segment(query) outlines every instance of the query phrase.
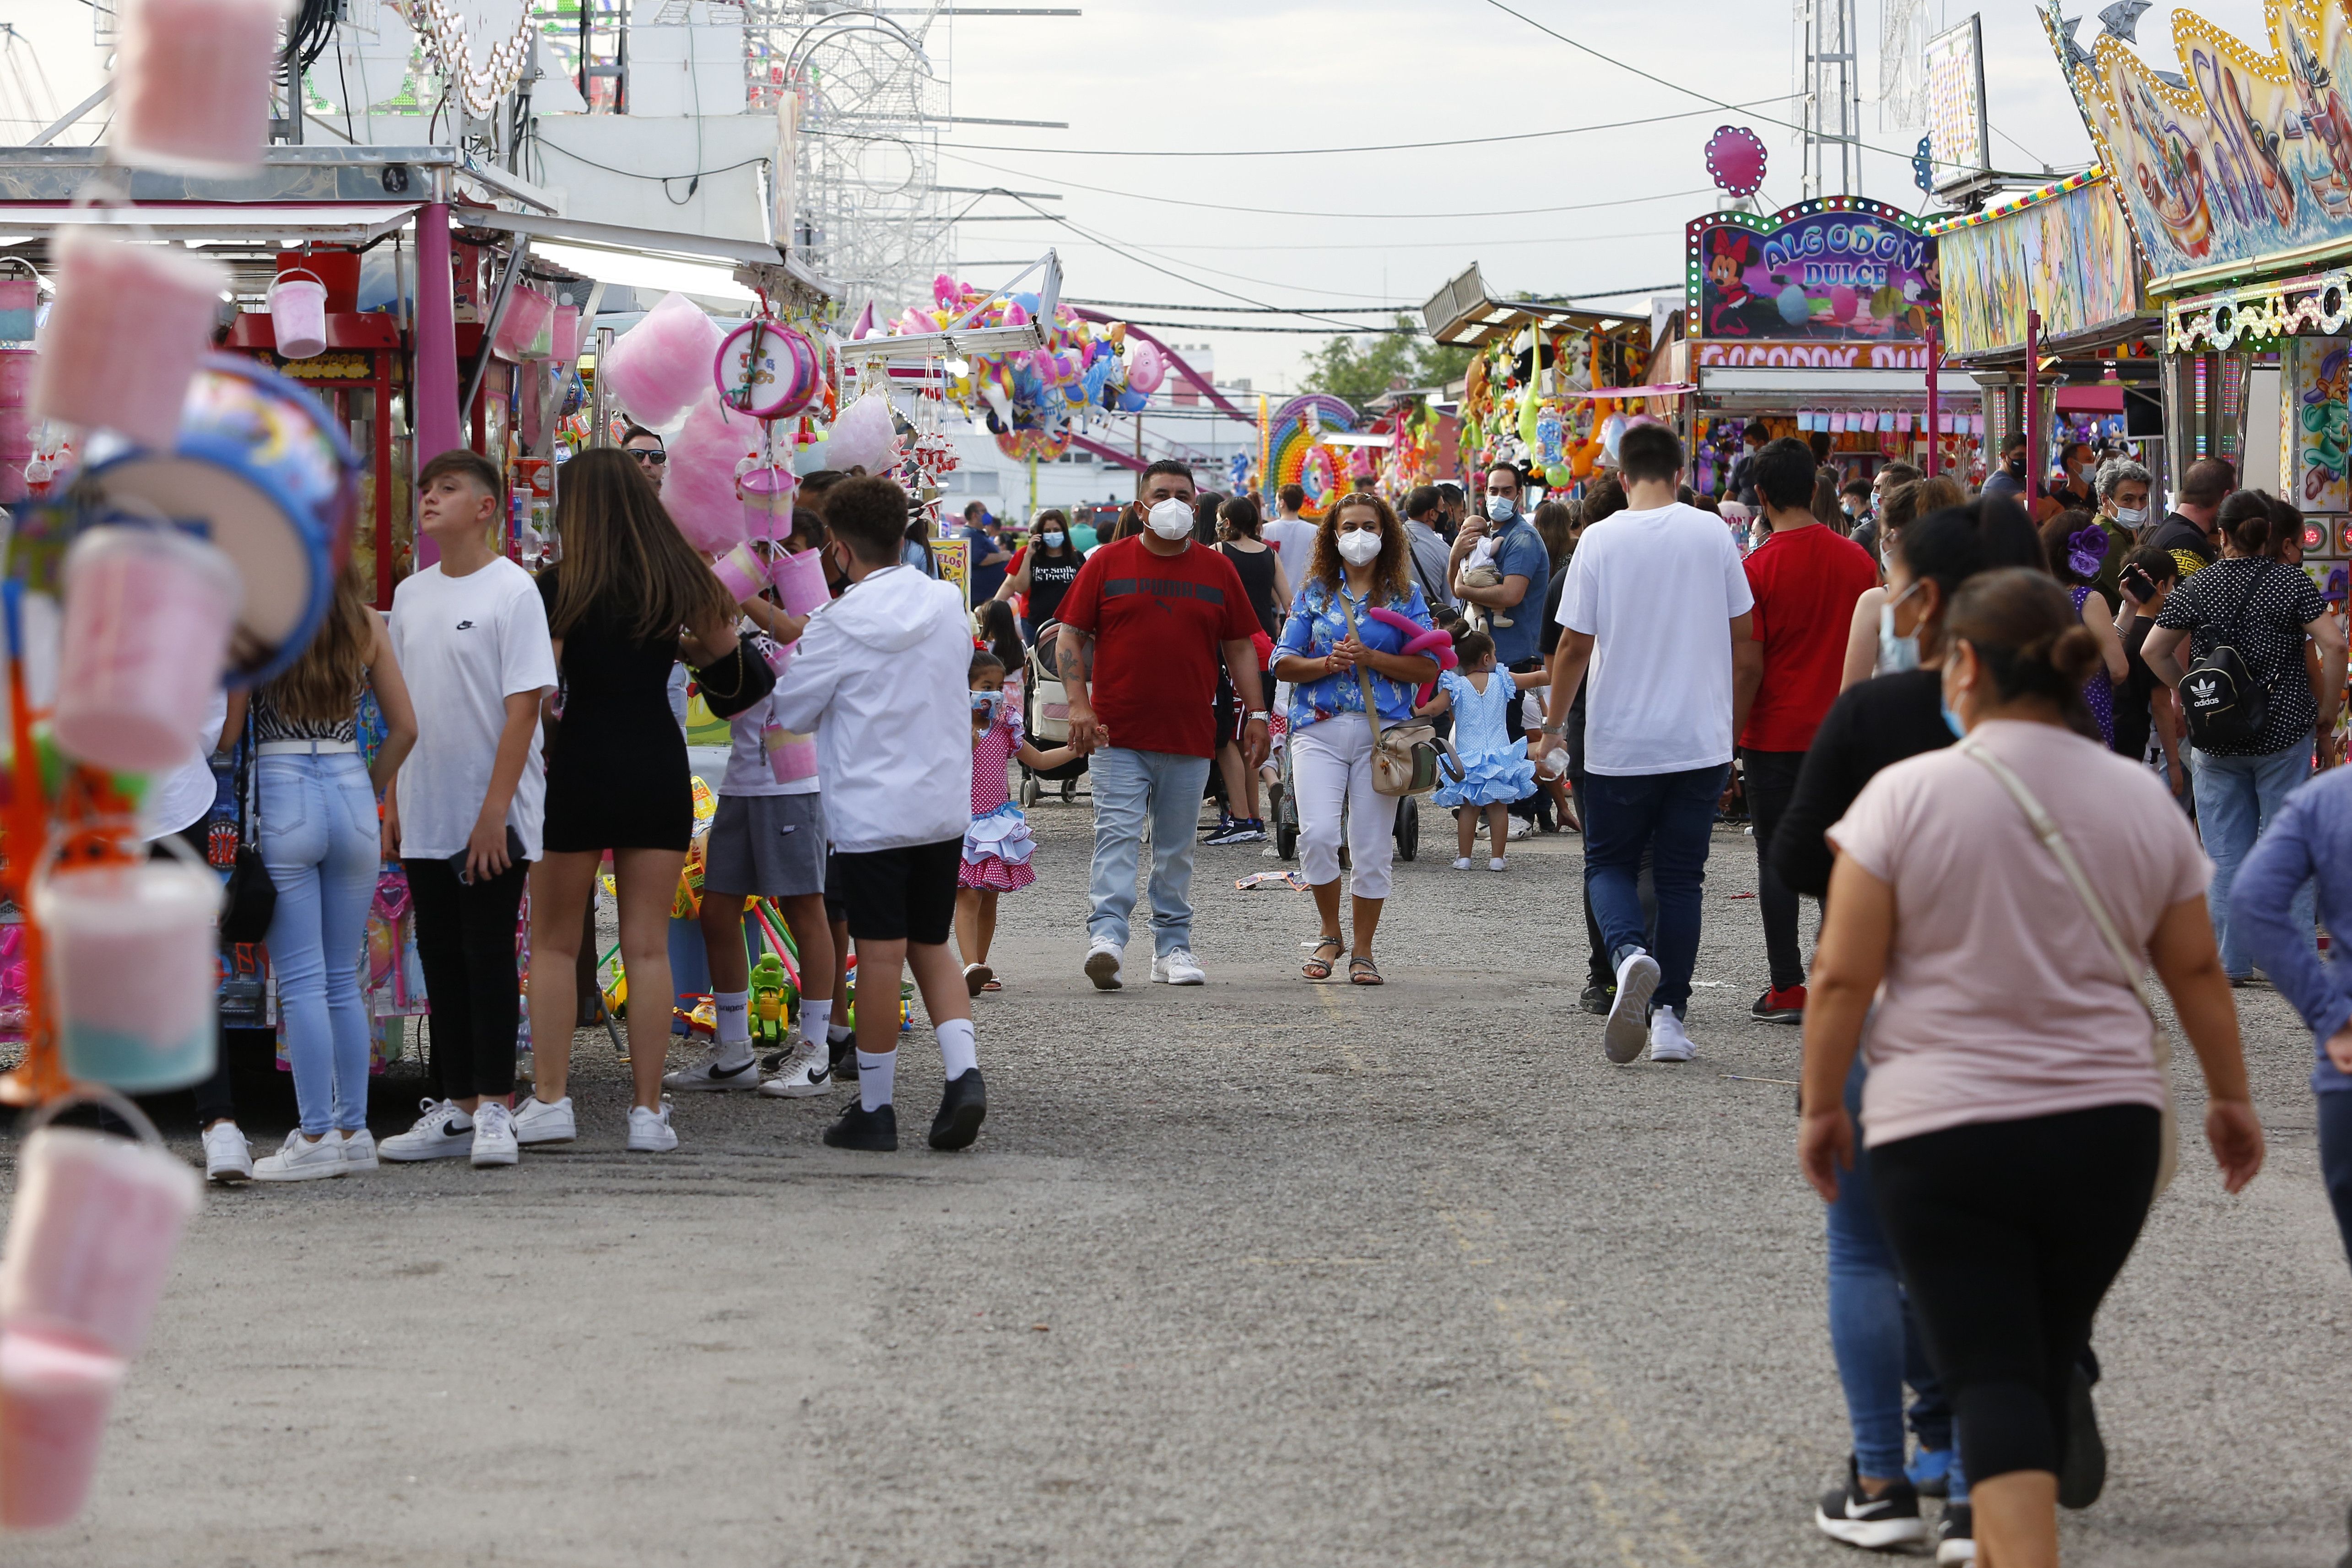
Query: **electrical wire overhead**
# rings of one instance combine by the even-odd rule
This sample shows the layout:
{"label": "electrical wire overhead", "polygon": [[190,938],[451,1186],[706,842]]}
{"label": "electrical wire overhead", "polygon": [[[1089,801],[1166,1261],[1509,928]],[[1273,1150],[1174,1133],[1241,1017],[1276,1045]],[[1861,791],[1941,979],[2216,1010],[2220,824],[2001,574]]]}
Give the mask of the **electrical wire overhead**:
{"label": "electrical wire overhead", "polygon": [[[1397,210],[1386,212],[1334,212],[1289,208],[1270,208],[1196,200],[1091,185],[1081,182],[1006,167],[966,157],[942,147],[942,155],[978,168],[1029,179],[1052,180],[1076,189],[1160,204],[1247,214],[1306,219],[1388,219],[1399,221],[1431,221],[1486,217],[1538,216],[1608,208],[1705,195],[1713,191],[1711,186],[1606,201],[1528,208],[1440,213]],[[992,186],[983,194],[1008,195],[1021,194]]]}

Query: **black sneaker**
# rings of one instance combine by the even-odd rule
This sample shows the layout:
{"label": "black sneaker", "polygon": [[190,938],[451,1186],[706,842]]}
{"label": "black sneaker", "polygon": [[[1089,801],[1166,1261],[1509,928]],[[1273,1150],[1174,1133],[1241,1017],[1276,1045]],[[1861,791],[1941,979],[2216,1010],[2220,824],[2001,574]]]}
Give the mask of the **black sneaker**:
{"label": "black sneaker", "polygon": [[2096,1502],[2103,1491],[2107,1462],[2103,1438],[2099,1431],[2089,1375],[2078,1363],[2071,1371],[2067,1402],[2067,1437],[2058,1476],[2058,1501],[2068,1510],[2084,1510]]}
{"label": "black sneaker", "polygon": [[823,1142],[828,1146],[868,1152],[895,1152],[898,1147],[894,1106],[887,1104],[870,1112],[863,1109],[861,1101],[853,1100],[823,1133]]}
{"label": "black sneaker", "polygon": [[1213,827],[1199,829],[1200,837],[1213,842],[1218,837],[1231,831],[1234,826],[1234,820],[1226,810],[1221,808],[1216,825]]}
{"label": "black sneaker", "polygon": [[1202,842],[1208,847],[1223,847],[1263,841],[1265,836],[1263,827],[1240,819],[1232,819],[1210,834]]}
{"label": "black sneaker", "polygon": [[1936,1529],[1936,1562],[1939,1568],[1975,1564],[1977,1556],[1972,1529],[1972,1509],[1968,1503],[1946,1505]]}
{"label": "black sneaker", "polygon": [[[828,1042],[828,1051],[830,1080],[837,1087],[856,1088],[859,1073],[854,1036],[851,1040],[836,1043]],[[778,1053],[779,1061],[785,1053]]]}
{"label": "black sneaker", "polygon": [[1843,1543],[1870,1550],[1883,1550],[1927,1541],[1929,1528],[1920,1513],[1917,1494],[1907,1479],[1896,1479],[1876,1497],[1866,1496],[1861,1488],[1855,1462],[1850,1455],[1847,1483],[1823,1494],[1816,1512],[1816,1524],[1825,1534]]}
{"label": "black sneaker", "polygon": [[1591,1015],[1605,1016],[1610,1011],[1614,994],[1614,985],[1593,984],[1585,987],[1580,994],[1580,1004],[1583,1011]]}
{"label": "black sneaker", "polygon": [[942,1100],[928,1137],[933,1150],[950,1151],[964,1149],[974,1142],[986,1114],[985,1087],[979,1068],[973,1068],[946,1083]]}

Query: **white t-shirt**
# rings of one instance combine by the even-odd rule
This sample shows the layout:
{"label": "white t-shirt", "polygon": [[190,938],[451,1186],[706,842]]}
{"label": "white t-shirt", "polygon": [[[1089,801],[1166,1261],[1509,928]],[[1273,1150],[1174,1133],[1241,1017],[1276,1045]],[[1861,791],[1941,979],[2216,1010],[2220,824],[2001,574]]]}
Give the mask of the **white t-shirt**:
{"label": "white t-shirt", "polygon": [[1587,529],[1571,558],[1556,619],[1566,628],[1596,638],[1588,674],[1586,769],[1605,775],[1647,775],[1726,764],[1732,759],[1733,689],[1729,621],[1751,610],[1753,600],[1739,552],[1719,519],[1676,502],[1659,510],[1619,512]]}
{"label": "white t-shirt", "polygon": [[176,770],[153,781],[144,812],[147,826],[145,837],[152,839],[183,831],[206,817],[218,795],[218,784],[208,759],[218,748],[226,723],[227,698],[225,689],[216,689],[213,694],[197,752]]}
{"label": "white t-shirt", "polygon": [[[534,580],[512,561],[501,558],[466,576],[451,579],[437,563],[414,574],[396,587],[389,620],[390,642],[419,718],[418,739],[398,774],[397,794],[404,858],[445,858],[465,849],[487,794],[510,695],[552,689],[558,675],[543,605]],[[541,857],[544,782],[541,739],[536,725],[526,763],[506,816],[531,860]]]}
{"label": "white t-shirt", "polygon": [[765,745],[765,728],[772,721],[772,694],[730,721],[730,739],[729,760],[718,794],[722,796],[757,796],[814,794],[819,790],[819,778],[814,773],[803,779],[779,783],[768,759]]}
{"label": "white t-shirt", "polygon": [[1261,539],[1276,549],[1286,580],[1295,592],[1307,581],[1306,574],[1310,563],[1318,525],[1302,519],[1277,519],[1263,525]]}

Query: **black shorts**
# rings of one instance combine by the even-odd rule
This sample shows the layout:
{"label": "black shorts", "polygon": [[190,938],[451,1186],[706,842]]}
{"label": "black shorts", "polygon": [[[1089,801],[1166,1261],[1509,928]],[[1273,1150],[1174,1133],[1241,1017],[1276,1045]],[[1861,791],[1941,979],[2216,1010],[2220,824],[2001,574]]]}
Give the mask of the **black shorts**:
{"label": "black shorts", "polygon": [[827,880],[838,887],[852,940],[878,942],[905,941],[919,944],[944,945],[951,931],[963,841],[961,837],[928,844],[862,853],[834,852]]}
{"label": "black shorts", "polygon": [[841,889],[837,866],[838,857],[827,845],[824,889],[828,921],[834,923],[845,922],[847,916],[846,907]]}

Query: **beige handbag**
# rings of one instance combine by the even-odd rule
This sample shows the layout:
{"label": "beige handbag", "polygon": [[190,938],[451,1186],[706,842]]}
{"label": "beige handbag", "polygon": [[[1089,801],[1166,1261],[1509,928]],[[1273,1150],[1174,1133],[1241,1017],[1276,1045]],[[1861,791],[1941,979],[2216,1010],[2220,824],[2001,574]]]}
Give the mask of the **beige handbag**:
{"label": "beige handbag", "polygon": [[[1365,702],[1366,716],[1371,731],[1373,783],[1377,794],[1392,797],[1431,792],[1439,783],[1439,757],[1453,756],[1453,773],[1457,780],[1463,775],[1462,765],[1449,745],[1437,740],[1433,724],[1425,720],[1415,720],[1383,729],[1378,714],[1376,697],[1367,669],[1360,663],[1355,667]],[[1354,614],[1342,591],[1335,591],[1349,626],[1350,637],[1360,642]]]}
{"label": "beige handbag", "polygon": [[2021,807],[2035,835],[2050,849],[2125,974],[2148,1016],[2153,1031],[2152,1058],[2165,1090],[2160,1130],[2159,1163],[2151,1197],[2161,1195],[2178,1170],[2178,1119],[2169,1079],[2170,1043],[2148,986],[2144,959],[2125,943],[2106,909],[2054,822],[2020,777],[1970,736],[1957,747],[1987,768]]}

